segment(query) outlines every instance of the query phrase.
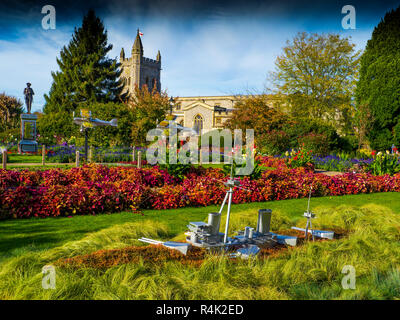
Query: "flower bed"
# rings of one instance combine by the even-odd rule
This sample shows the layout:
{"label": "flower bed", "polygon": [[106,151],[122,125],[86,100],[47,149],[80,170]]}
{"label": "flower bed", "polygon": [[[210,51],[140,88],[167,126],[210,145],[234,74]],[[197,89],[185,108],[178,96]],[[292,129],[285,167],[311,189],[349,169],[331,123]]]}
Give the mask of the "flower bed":
{"label": "flower bed", "polygon": [[[65,170],[53,169],[42,171],[22,171],[0,170],[0,218],[17,218],[63,216],[70,216],[78,214],[94,214],[127,210],[179,208],[189,206],[204,206],[222,203],[225,193],[225,186],[221,183],[227,178],[221,169],[192,169],[183,180],[174,177],[165,170],[156,167],[139,169],[131,167],[109,167],[98,165],[90,165],[80,168],[74,168]],[[264,171],[259,179],[251,180],[247,177],[242,178],[243,189],[237,189],[233,196],[233,203],[239,203],[287,199],[307,197],[312,183],[314,196],[330,196],[365,193],[396,191],[400,191],[400,174],[376,176],[366,173],[349,173],[339,176],[329,177],[304,168],[288,168],[285,164],[284,160],[265,156],[262,160],[263,165],[276,169]]]}

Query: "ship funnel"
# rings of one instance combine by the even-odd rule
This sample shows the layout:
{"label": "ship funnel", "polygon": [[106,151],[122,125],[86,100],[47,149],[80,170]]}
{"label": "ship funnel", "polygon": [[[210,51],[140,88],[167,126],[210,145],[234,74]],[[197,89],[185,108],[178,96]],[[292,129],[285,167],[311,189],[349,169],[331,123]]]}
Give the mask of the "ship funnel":
{"label": "ship funnel", "polygon": [[221,216],[221,214],[216,212],[212,212],[214,213],[209,213],[208,218],[208,225],[211,226],[211,234],[214,235],[218,234],[219,232]]}
{"label": "ship funnel", "polygon": [[262,234],[266,234],[270,232],[270,225],[272,210],[270,209],[260,209],[259,212],[257,226],[257,232],[261,233]]}

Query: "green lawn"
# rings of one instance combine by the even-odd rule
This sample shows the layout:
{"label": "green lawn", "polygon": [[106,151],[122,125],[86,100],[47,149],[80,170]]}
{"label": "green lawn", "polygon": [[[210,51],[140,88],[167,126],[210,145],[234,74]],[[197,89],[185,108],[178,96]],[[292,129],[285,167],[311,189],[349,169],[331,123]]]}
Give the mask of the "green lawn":
{"label": "green lawn", "polygon": [[42,156],[40,155],[19,154],[9,154],[8,157],[8,163],[41,163],[42,159]]}
{"label": "green lawn", "polygon": [[[14,170],[47,170],[56,168],[63,169],[70,169],[74,167],[75,167],[75,163],[71,163],[59,164],[46,162],[45,166],[39,165],[33,164],[35,165],[26,165],[23,163],[7,164],[7,169]],[[111,166],[134,166],[130,164],[117,163],[102,163],[102,165]]]}
{"label": "green lawn", "polygon": [[[56,267],[57,281],[55,290],[42,290],[42,269],[44,265],[52,264],[59,259],[85,254],[104,249],[117,249],[140,244],[137,239],[142,236],[158,239],[180,239],[189,221],[200,221],[206,219],[208,213],[217,210],[217,207],[189,208],[174,210],[145,210],[142,215],[125,212],[106,215],[0,221],[0,299],[400,299],[400,195],[396,192],[336,197],[314,198],[310,206],[317,216],[314,222],[315,227],[327,230],[331,227],[347,231],[348,235],[340,240],[316,242],[310,242],[300,247],[292,248],[277,257],[262,259],[238,260],[234,263],[226,257],[208,257],[201,266],[184,265],[173,261],[157,266],[142,262],[119,265],[106,269],[79,268],[77,269]],[[247,225],[256,226],[257,209],[270,207],[273,211],[271,226],[273,230],[286,229],[293,225],[304,226],[305,222],[302,215],[307,205],[307,199],[295,199],[272,202],[232,205],[231,231],[241,229]],[[342,269],[346,264],[356,268],[357,282],[355,290],[343,290],[341,283],[343,276]]]}
{"label": "green lawn", "polygon": [[[53,218],[37,218],[0,221],[0,257],[19,254],[25,251],[46,249],[62,245],[67,241],[78,240],[93,232],[116,225],[138,221],[149,220],[166,224],[171,235],[177,235],[184,232],[189,221],[201,221],[207,218],[207,213],[220,210],[218,206],[187,208],[164,210],[143,210],[143,215],[127,212],[89,216],[81,216]],[[361,206],[368,202],[389,207],[396,213],[400,213],[400,193],[377,193],[334,197],[312,198],[311,207],[327,206],[334,208],[343,204],[348,205]],[[289,200],[275,201],[261,203],[253,203],[232,205],[232,215],[237,211],[254,210],[254,223],[256,223],[257,211],[261,208],[268,208],[282,212],[295,220],[301,217],[307,206],[307,199],[293,199]]]}

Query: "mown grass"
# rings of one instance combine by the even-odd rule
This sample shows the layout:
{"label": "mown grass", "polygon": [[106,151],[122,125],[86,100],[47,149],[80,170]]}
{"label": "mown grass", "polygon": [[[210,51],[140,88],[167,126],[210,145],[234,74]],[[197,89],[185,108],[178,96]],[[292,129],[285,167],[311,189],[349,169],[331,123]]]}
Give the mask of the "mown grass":
{"label": "mown grass", "polygon": [[42,156],[40,155],[21,154],[14,154],[14,153],[8,155],[8,163],[41,163],[42,159]]}
{"label": "mown grass", "polygon": [[[150,218],[148,212],[133,222],[115,223],[104,229],[84,235],[78,240],[67,241],[47,250],[25,252],[17,256],[7,258],[0,264],[0,299],[395,299],[400,298],[400,217],[397,203],[390,209],[389,198],[396,199],[394,194],[387,194],[386,206],[366,202],[367,198],[358,196],[348,199],[353,204],[341,205],[328,199],[320,203],[313,202],[318,218],[314,222],[317,228],[336,228],[345,230],[349,236],[333,241],[309,242],[301,247],[291,248],[281,255],[265,259],[254,259],[232,263],[228,258],[211,256],[200,266],[196,267],[175,262],[168,262],[160,266],[141,261],[137,263],[119,265],[105,270],[84,268],[56,268],[56,290],[42,290],[42,267],[59,259],[88,253],[103,249],[120,248],[139,244],[136,239],[141,236],[160,239],[178,236],[177,228],[171,220]],[[290,224],[304,225],[305,221],[296,214],[288,201],[280,201],[275,204],[272,221],[273,229],[285,229]],[[248,224],[255,225],[255,207],[235,206],[232,216],[232,229],[241,228]],[[355,290],[344,290],[340,284],[344,275],[340,272],[345,264],[354,266],[357,278]],[[304,200],[295,202],[296,212],[303,211]],[[207,210],[201,207],[203,213],[197,217],[206,219]],[[267,207],[273,207],[273,203],[269,203]]]}
{"label": "mown grass", "polygon": [[[130,222],[138,222],[149,220],[159,223],[165,224],[168,228],[170,236],[175,237],[183,234],[189,221],[201,221],[206,219],[208,213],[218,211],[220,206],[208,206],[210,207],[186,208],[166,210],[143,210],[143,215],[127,212],[89,216],[81,216],[50,218],[37,218],[0,221],[0,260],[6,257],[19,255],[25,252],[46,250],[55,247],[60,246],[69,241],[79,240],[93,232],[99,231],[105,228]],[[300,218],[307,207],[307,199],[292,199],[290,200],[273,201],[262,203],[251,203],[232,205],[232,216],[236,216],[240,219],[247,219],[246,223],[252,226],[256,225],[258,210],[262,208],[272,208],[274,218],[272,223],[278,219],[278,212],[287,216],[295,221]],[[377,193],[375,194],[367,194],[332,197],[313,198],[311,202],[311,208],[325,207],[333,209],[343,204],[361,206],[368,202],[389,207],[396,213],[400,213],[400,193]],[[235,221],[229,230],[235,230]],[[221,219],[223,228],[225,219]]]}

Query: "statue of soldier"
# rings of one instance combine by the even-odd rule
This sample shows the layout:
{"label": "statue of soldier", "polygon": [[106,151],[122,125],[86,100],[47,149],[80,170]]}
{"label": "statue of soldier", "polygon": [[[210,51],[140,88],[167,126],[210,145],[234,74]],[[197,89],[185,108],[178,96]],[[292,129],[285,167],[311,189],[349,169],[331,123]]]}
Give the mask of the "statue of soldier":
{"label": "statue of soldier", "polygon": [[31,112],[31,108],[33,99],[34,92],[32,88],[31,87],[31,83],[27,83],[27,87],[24,89],[25,103],[27,107],[27,111],[30,115]]}

